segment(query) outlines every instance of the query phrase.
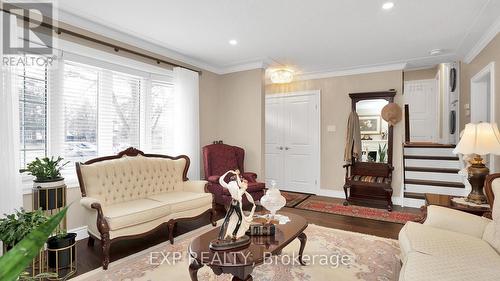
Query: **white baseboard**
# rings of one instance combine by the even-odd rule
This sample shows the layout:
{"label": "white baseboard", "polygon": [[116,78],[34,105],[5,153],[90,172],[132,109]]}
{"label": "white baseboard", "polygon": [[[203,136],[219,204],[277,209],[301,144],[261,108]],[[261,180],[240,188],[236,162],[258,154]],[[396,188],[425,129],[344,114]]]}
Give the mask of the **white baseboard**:
{"label": "white baseboard", "polygon": [[[424,200],[415,199],[409,198],[403,198],[394,196],[392,199],[394,205],[402,206],[407,207],[419,208],[423,205],[425,205],[425,204]],[[343,191],[326,189],[320,189],[317,195],[322,196],[328,197],[345,199],[345,194]]]}
{"label": "white baseboard", "polygon": [[345,199],[345,194],[343,191],[326,189],[320,189],[317,195],[321,196],[337,198],[341,198]]}
{"label": "white baseboard", "polygon": [[84,239],[89,237],[87,230],[87,226],[81,226],[76,228],[67,230],[68,234],[70,232],[75,233],[77,234],[76,239],[77,241],[80,240]]}

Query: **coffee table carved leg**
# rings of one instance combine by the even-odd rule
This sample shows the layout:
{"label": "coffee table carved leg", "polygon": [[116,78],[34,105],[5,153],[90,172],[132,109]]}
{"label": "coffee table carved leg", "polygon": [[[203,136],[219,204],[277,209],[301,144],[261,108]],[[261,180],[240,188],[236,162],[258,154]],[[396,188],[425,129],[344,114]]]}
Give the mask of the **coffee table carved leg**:
{"label": "coffee table carved leg", "polygon": [[189,274],[192,281],[198,281],[197,274],[198,270],[203,267],[203,265],[199,263],[197,263],[199,262],[195,259],[194,258],[189,266]]}
{"label": "coffee table carved leg", "polygon": [[303,261],[302,256],[303,258],[303,252],[307,241],[307,237],[305,233],[302,232],[298,237],[298,238],[300,242],[299,257],[299,261],[301,265],[305,266],[307,264]]}

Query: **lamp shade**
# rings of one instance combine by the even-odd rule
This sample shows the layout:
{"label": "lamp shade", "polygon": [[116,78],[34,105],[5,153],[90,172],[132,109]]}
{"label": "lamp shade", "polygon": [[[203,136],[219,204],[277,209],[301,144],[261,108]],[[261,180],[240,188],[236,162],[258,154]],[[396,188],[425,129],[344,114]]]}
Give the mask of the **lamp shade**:
{"label": "lamp shade", "polygon": [[458,154],[458,153],[466,155],[471,154],[476,154],[480,155],[493,154],[500,155],[500,134],[496,123],[480,123],[476,124],[470,123],[465,125],[465,129],[461,138],[455,149],[453,151],[454,154]]}

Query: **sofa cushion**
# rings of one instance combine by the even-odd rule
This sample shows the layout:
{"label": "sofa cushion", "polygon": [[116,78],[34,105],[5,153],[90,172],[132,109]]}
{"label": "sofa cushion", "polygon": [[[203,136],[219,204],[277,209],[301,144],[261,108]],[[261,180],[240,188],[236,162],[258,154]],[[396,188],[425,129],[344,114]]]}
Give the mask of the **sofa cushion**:
{"label": "sofa cushion", "polygon": [[172,192],[154,195],[147,198],[153,200],[162,204],[165,204],[171,207],[171,211],[174,215],[176,212],[180,212],[192,209],[194,209],[206,206],[211,208],[212,200],[212,194],[208,193],[200,193],[180,191],[178,192]]}
{"label": "sofa cushion", "polygon": [[115,230],[139,224],[157,219],[171,214],[171,206],[155,200],[147,199],[138,199],[105,206],[103,206],[103,212],[111,230]]}
{"label": "sofa cushion", "polygon": [[489,281],[497,280],[500,275],[500,262],[498,258],[493,260],[488,261],[483,259],[478,260],[473,256],[455,256],[439,257],[417,252],[410,252],[406,258],[400,273],[399,281],[427,281],[431,280],[448,281],[467,281],[474,280]]}
{"label": "sofa cushion", "polygon": [[371,183],[378,183],[389,184],[391,183],[391,179],[386,177],[376,176],[370,176],[358,175],[354,175],[350,177],[349,176],[349,180],[354,181],[364,182]]}
{"label": "sofa cushion", "polygon": [[437,257],[447,258],[452,256],[457,258],[462,256],[466,260],[473,260],[475,261],[492,259],[500,262],[500,258],[494,249],[488,243],[481,239],[468,235],[441,229],[413,222],[407,222],[399,234],[400,247],[404,257],[413,252],[418,252]]}

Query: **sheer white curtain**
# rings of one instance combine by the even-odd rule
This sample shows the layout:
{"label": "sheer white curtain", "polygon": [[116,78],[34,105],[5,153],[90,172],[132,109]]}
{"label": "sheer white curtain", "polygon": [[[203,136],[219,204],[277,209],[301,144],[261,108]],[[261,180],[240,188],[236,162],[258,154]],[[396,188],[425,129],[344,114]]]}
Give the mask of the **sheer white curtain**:
{"label": "sheer white curtain", "polygon": [[20,184],[19,165],[19,161],[18,157],[19,151],[19,103],[17,94],[11,86],[13,83],[9,69],[2,67],[0,71],[1,76],[0,95],[0,161],[1,165],[0,172],[0,218],[5,213],[12,213],[13,210],[22,207],[22,192]]}
{"label": "sheer white curtain", "polygon": [[183,68],[177,67],[173,69],[174,79],[174,89],[176,113],[175,139],[175,152],[177,155],[184,154],[189,156],[191,162],[188,177],[192,180],[200,179],[200,156],[199,125],[199,77],[198,73]]}

